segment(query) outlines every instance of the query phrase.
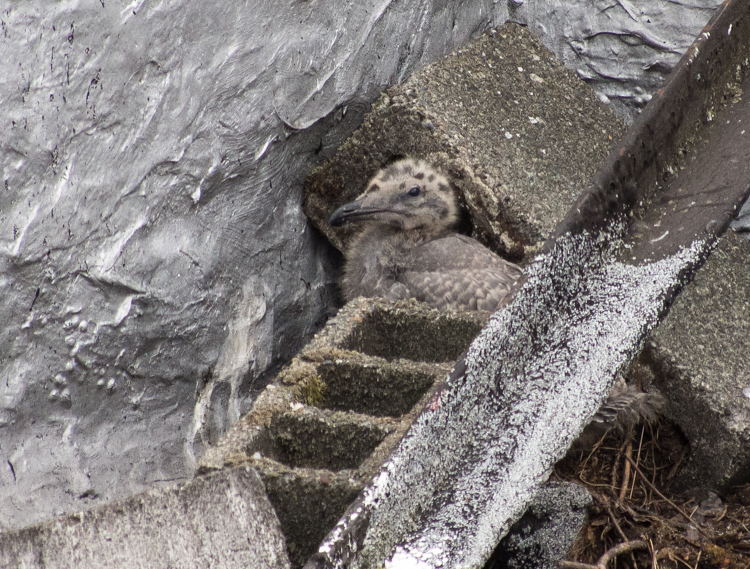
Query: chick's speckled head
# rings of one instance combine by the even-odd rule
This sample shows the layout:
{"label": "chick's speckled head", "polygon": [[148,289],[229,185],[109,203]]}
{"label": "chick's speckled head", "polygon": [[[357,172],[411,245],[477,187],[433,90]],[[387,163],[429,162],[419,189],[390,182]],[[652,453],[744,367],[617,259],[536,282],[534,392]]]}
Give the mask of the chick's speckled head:
{"label": "chick's speckled head", "polygon": [[449,228],[455,224],[458,218],[458,209],[455,196],[446,178],[433,167],[424,161],[411,159],[404,159],[394,163],[379,171],[368,184],[366,191],[353,202],[346,204],[335,211],[328,221],[333,226],[339,226],[351,222],[364,222],[389,226],[404,230],[427,228],[436,230]]}

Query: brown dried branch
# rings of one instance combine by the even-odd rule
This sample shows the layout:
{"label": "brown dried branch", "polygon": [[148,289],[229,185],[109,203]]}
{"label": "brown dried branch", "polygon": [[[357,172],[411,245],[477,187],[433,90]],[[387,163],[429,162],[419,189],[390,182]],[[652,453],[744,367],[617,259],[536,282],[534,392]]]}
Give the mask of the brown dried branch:
{"label": "brown dried branch", "polygon": [[648,542],[641,540],[635,540],[621,543],[611,548],[606,552],[602,556],[595,565],[583,563],[567,561],[563,560],[559,562],[560,569],[606,569],[609,562],[619,555],[626,552],[630,552],[641,549],[649,549]]}
{"label": "brown dried branch", "polygon": [[[622,539],[627,543],[628,539],[617,520],[611,507],[607,503],[606,509],[611,520],[620,535]],[[631,550],[630,554],[634,569],[637,565],[636,564],[635,556]]]}

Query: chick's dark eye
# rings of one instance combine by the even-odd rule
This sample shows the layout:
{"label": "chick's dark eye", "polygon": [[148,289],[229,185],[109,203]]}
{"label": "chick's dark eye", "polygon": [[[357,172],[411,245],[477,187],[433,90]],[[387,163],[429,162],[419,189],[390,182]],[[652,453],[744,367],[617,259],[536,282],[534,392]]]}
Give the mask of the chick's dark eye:
{"label": "chick's dark eye", "polygon": [[415,197],[419,195],[420,193],[420,188],[417,186],[413,186],[415,187],[410,188],[408,192],[408,195]]}

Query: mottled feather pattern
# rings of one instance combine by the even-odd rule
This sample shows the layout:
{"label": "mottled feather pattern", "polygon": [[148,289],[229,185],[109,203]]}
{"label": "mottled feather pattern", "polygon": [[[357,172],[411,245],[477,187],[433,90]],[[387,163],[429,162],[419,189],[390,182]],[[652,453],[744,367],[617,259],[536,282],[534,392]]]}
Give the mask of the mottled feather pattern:
{"label": "mottled feather pattern", "polygon": [[498,278],[496,274],[489,270],[480,270],[469,273],[461,271],[445,272],[408,272],[402,278],[412,297],[441,309],[491,311],[496,309],[504,298],[509,294],[512,284]]}
{"label": "mottled feather pattern", "polygon": [[645,421],[649,422],[654,420],[658,411],[664,404],[664,398],[659,393],[645,393],[638,390],[635,386],[626,384],[623,379],[616,383],[605,402],[597,412],[592,420],[603,425],[608,428],[614,427],[621,430]]}
{"label": "mottled feather pattern", "polygon": [[331,223],[360,222],[365,228],[348,249],[343,287],[346,300],[359,296],[387,298],[392,300],[414,298],[437,308],[449,309],[494,311],[500,306],[521,274],[521,268],[504,260],[473,239],[453,232],[458,216],[456,198],[445,176],[425,162],[407,159],[395,163],[378,172],[366,186],[368,190],[355,201],[340,208],[331,218]]}
{"label": "mottled feather pattern", "polygon": [[662,395],[657,392],[641,392],[634,384],[627,384],[621,377],[613,387],[605,401],[578,438],[575,447],[581,449],[590,449],[610,430],[624,432],[640,423],[651,422],[655,420],[657,415],[665,405],[665,401]]}

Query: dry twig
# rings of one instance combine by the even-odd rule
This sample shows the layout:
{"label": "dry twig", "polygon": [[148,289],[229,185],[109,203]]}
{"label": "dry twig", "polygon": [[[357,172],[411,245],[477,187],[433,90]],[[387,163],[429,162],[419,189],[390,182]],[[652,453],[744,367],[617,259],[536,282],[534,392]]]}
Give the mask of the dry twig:
{"label": "dry twig", "polygon": [[671,500],[668,498],[653,485],[645,476],[631,459],[626,457],[626,459],[630,462],[636,473],[640,475],[643,481],[658,495],[675,509],[679,513],[691,523],[695,525],[696,529],[707,538],[711,538],[696,522]]}
{"label": "dry twig", "polygon": [[661,549],[657,557],[667,557],[671,561],[680,563],[684,565],[690,569],[692,569],[692,567],[670,548]]}
{"label": "dry twig", "polygon": [[[624,464],[624,468],[623,479],[619,495],[619,500],[622,501],[624,500],[630,483],[630,463],[632,460],[633,451],[632,438],[629,436],[627,445],[625,453],[626,462]],[[632,496],[632,490],[631,493]]]}
{"label": "dry twig", "polygon": [[606,569],[608,563],[617,556],[623,553],[641,549],[649,549],[648,542],[641,540],[635,540],[621,543],[611,548],[599,559],[597,563],[593,565],[584,563],[567,561],[560,561],[559,565],[561,569]]}
{"label": "dry twig", "polygon": [[[646,428],[642,426],[641,430],[641,434],[639,442],[638,451],[635,463],[638,464],[640,463],[640,459],[642,447],[644,433]],[[630,492],[629,499],[631,499],[635,488],[635,480],[634,478],[632,487]],[[632,459],[632,450],[628,457]],[[623,499],[621,496],[621,501]],[[653,451],[653,446],[652,449]]]}
{"label": "dry twig", "polygon": [[[611,521],[614,525],[621,537],[625,542],[629,541],[618,522],[610,505],[606,503],[605,507],[607,511]],[[636,567],[636,562],[635,557],[632,551],[630,552],[632,563],[633,561],[633,567]]]}

